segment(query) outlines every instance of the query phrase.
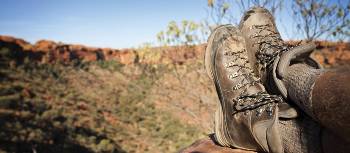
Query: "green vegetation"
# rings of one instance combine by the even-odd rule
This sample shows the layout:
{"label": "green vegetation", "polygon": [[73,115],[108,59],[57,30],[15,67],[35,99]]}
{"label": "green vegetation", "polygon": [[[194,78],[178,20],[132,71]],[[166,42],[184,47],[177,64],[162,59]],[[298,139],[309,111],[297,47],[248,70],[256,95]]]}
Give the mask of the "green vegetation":
{"label": "green vegetation", "polygon": [[[58,64],[40,64],[30,63],[9,67],[9,65],[16,60],[5,55],[1,57],[2,62],[0,73],[1,77],[0,84],[0,152],[130,152],[175,152],[202,136],[203,132],[192,125],[186,124],[170,113],[157,108],[151,98],[150,90],[155,86],[155,82],[162,76],[163,72],[169,71],[166,66],[159,64],[136,64],[127,67],[115,61],[101,61],[68,65]],[[6,49],[2,49],[3,53],[8,53]]]}
{"label": "green vegetation", "polygon": [[97,64],[100,68],[105,69],[112,71],[116,71],[120,70],[123,66],[123,64],[119,63],[120,62],[114,60],[108,61],[103,61],[99,60],[101,61],[96,61],[95,64]]}

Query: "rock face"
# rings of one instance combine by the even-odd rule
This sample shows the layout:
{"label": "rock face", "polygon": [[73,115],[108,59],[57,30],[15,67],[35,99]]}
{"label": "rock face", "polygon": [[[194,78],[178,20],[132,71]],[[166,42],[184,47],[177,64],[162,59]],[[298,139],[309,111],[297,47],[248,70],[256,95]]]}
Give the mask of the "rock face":
{"label": "rock face", "polygon": [[332,67],[342,65],[349,65],[350,63],[350,44],[348,41],[347,43],[343,42],[339,43],[329,42],[317,42],[317,52],[314,52],[312,56],[315,59],[322,65],[326,67]]}
{"label": "rock face", "polygon": [[[79,45],[66,44],[47,40],[40,40],[33,45],[22,39],[16,38],[9,36],[0,36],[0,47],[6,47],[10,49],[16,57],[16,58],[20,64],[25,58],[30,58],[28,60],[43,63],[49,63],[60,62],[67,63],[73,61],[85,61],[112,60],[116,60],[123,64],[131,64],[136,62],[147,63],[169,63],[180,64],[180,65],[189,59],[196,59],[203,58],[202,56],[205,49],[205,45],[200,45],[189,47],[162,47],[149,49],[150,51],[146,49],[140,51],[135,49],[125,49],[121,50],[108,48],[102,48],[90,47]],[[336,42],[316,41],[317,47],[317,51],[314,52],[312,56],[314,58],[324,66],[329,67],[347,64],[350,64],[350,42]],[[290,41],[289,44],[297,44],[297,41]]]}
{"label": "rock face", "polygon": [[136,58],[135,50],[121,50],[106,48],[102,48],[88,47],[81,45],[68,45],[70,44],[57,43],[53,41],[45,40],[41,40],[37,42],[33,45],[21,39],[16,38],[8,36],[0,36],[0,47],[6,47],[13,51],[17,52],[21,55],[16,57],[21,61],[24,57],[28,57],[32,61],[43,63],[52,63],[57,61],[66,63],[74,60],[85,61],[110,60],[117,60],[124,64],[130,64],[134,62]]}
{"label": "rock face", "polygon": [[180,153],[257,153],[253,151],[247,151],[239,149],[234,149],[226,147],[223,147],[216,144],[215,143],[211,138],[203,138],[205,139],[201,139],[193,143],[193,144],[186,148],[180,151]]}

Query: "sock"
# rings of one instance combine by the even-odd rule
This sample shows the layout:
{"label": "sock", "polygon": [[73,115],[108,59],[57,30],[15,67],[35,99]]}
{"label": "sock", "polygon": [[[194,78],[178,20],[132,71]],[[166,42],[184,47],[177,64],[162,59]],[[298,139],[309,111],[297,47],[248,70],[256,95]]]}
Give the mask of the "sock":
{"label": "sock", "polygon": [[324,70],[318,69],[313,68],[305,64],[294,64],[289,67],[287,71],[287,75],[285,76],[284,80],[288,93],[288,98],[289,98],[301,108],[304,112],[310,116],[315,119],[315,115],[313,113],[311,96],[312,92],[312,89],[316,80],[318,76],[324,72]]}
{"label": "sock", "polygon": [[282,141],[283,143],[284,153],[322,153],[321,138],[321,128],[319,124],[313,121],[310,117],[304,115],[302,116],[292,120],[280,120],[279,123],[279,128],[281,135]]}

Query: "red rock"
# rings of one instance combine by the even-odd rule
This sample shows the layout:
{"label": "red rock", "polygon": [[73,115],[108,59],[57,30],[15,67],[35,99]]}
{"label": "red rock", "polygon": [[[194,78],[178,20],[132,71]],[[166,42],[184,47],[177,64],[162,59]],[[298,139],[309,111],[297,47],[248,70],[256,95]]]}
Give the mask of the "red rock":
{"label": "red rock", "polygon": [[22,47],[23,49],[28,50],[29,50],[31,45],[26,41],[22,39],[16,38],[9,36],[0,35],[0,41],[3,42],[11,43],[16,44]]}
{"label": "red rock", "polygon": [[249,151],[238,149],[234,149],[226,147],[223,147],[216,144],[209,138],[206,138],[198,140],[188,147],[179,152],[182,153],[257,153],[253,151]]}
{"label": "red rock", "polygon": [[[77,44],[71,44],[57,43],[53,41],[45,40],[41,40],[32,45],[22,39],[15,38],[10,36],[0,36],[0,46],[9,47],[17,52],[21,52],[21,57],[17,60],[22,60],[28,56],[30,60],[45,63],[50,63],[58,61],[67,63],[73,60],[89,61],[104,60],[116,60],[123,64],[131,64],[138,62],[151,64],[160,63],[167,63],[182,64],[188,60],[196,59],[197,60],[203,58],[206,45],[188,46],[182,46],[160,47],[151,48],[152,52],[159,52],[160,56],[154,59],[146,59],[138,60],[139,54],[136,50],[128,49],[119,50],[108,48],[103,48],[89,47]],[[323,65],[328,67],[346,64],[350,64],[350,43],[338,42],[316,41],[317,49],[311,56]],[[287,43],[291,45],[296,45],[306,42],[296,41],[288,41]]]}
{"label": "red rock", "polygon": [[134,63],[136,59],[136,55],[135,51],[129,50],[125,51],[120,52],[120,57],[119,55],[120,59],[120,63],[128,65],[128,64],[132,64]]}
{"label": "red rock", "polygon": [[38,51],[49,52],[57,49],[57,44],[55,42],[47,40],[41,40],[37,42],[36,42],[33,47],[33,51]]}

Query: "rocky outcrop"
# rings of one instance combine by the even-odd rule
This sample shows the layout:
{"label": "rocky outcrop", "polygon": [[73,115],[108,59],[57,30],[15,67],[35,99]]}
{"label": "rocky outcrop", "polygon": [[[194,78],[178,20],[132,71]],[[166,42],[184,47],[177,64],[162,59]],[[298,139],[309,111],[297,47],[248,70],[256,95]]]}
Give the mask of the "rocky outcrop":
{"label": "rocky outcrop", "polygon": [[61,62],[65,63],[70,62],[75,60],[88,62],[86,61],[109,60],[117,60],[124,64],[130,64],[136,61],[137,56],[135,50],[120,50],[108,48],[103,48],[89,47],[81,45],[74,45],[59,43],[53,41],[45,40],[41,40],[37,42],[33,45],[21,39],[16,38],[9,36],[0,36],[0,48],[4,47],[9,49],[13,52],[16,52],[16,58],[20,63],[26,56],[30,60],[35,62],[46,63]]}
{"label": "rocky outcrop", "polygon": [[350,44],[348,41],[347,43],[343,42],[337,42],[339,43],[331,42],[326,42],[322,41],[324,42],[317,42],[317,51],[312,54],[312,57],[318,61],[322,65],[326,67],[332,67],[342,65],[349,65],[350,63]]}
{"label": "rocky outcrop", "polygon": [[[316,46],[316,51],[314,51],[311,55],[312,59],[313,58],[326,68],[338,66],[343,65],[349,65],[350,63],[350,43],[348,42],[339,42],[319,41],[315,41]],[[301,41],[287,41],[288,44],[292,46],[298,46],[298,45],[306,43],[307,42]]]}
{"label": "rocky outcrop", "polygon": [[[29,60],[44,63],[49,63],[60,62],[67,63],[73,61],[81,61],[85,62],[103,60],[116,60],[123,64],[131,64],[136,62],[147,63],[167,63],[182,64],[189,59],[202,59],[204,54],[205,44],[194,46],[180,46],[164,47],[146,48],[135,50],[137,49],[124,49],[122,50],[107,48],[88,47],[83,45],[77,45],[67,44],[46,40],[41,40],[32,45],[24,40],[8,36],[0,36],[0,47],[4,47],[9,48],[20,64],[25,58],[29,58]],[[350,64],[350,43],[346,42],[338,42],[316,41],[317,49],[311,56],[326,67],[338,66],[339,65]],[[300,41],[288,41],[289,44],[296,45],[300,43]]]}
{"label": "rocky outcrop", "polygon": [[216,144],[213,140],[214,139],[207,137],[209,138],[205,138],[198,140],[188,147],[187,147],[180,151],[180,153],[257,153],[253,151],[249,151],[238,149],[234,149],[227,147],[223,147]]}

